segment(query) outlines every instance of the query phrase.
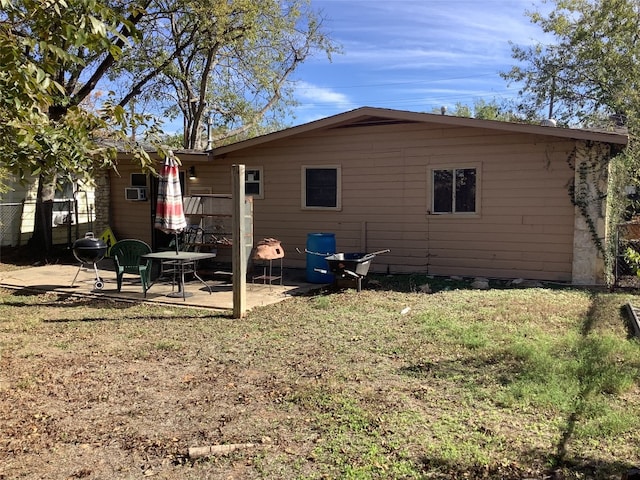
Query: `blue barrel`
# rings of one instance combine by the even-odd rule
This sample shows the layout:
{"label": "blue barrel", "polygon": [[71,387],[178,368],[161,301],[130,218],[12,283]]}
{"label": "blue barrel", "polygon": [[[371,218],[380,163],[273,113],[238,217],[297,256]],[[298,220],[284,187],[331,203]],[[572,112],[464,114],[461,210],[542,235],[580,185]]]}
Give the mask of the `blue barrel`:
{"label": "blue barrel", "polygon": [[306,277],[308,282],[315,283],[331,283],[335,280],[333,274],[329,273],[324,273],[316,271],[317,268],[329,272],[329,267],[325,259],[325,257],[336,253],[336,242],[334,233],[309,233],[307,237],[306,249],[307,253]]}

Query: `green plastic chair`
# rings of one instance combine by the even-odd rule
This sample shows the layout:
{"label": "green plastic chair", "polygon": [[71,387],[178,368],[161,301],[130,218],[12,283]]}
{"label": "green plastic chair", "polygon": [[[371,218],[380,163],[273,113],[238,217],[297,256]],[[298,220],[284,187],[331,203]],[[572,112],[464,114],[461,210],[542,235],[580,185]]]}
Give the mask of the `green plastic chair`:
{"label": "green plastic chair", "polygon": [[117,281],[117,291],[120,293],[124,275],[127,274],[139,275],[145,297],[150,284],[151,270],[152,259],[142,259],[141,256],[152,252],[151,247],[146,243],[140,240],[134,239],[124,239],[115,243],[110,250],[110,254],[113,258],[115,266]]}

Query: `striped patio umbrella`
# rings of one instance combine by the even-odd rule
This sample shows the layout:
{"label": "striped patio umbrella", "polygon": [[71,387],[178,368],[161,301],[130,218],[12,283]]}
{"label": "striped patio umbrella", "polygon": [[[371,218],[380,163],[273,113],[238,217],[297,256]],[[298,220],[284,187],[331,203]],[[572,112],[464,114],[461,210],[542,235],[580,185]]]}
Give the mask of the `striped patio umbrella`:
{"label": "striped patio umbrella", "polygon": [[181,190],[179,176],[178,164],[172,152],[169,152],[161,171],[159,179],[155,221],[154,226],[164,232],[175,234],[175,238],[176,254],[179,250],[178,239],[178,233],[182,232],[187,226],[185,217]]}

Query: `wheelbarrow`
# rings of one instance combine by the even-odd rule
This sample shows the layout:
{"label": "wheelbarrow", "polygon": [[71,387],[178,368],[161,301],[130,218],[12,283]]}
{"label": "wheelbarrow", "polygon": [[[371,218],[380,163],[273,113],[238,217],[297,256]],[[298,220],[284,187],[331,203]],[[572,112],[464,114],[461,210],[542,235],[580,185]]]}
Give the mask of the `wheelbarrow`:
{"label": "wheelbarrow", "polygon": [[335,277],[336,285],[340,279],[353,279],[356,283],[357,292],[360,292],[362,288],[362,280],[368,273],[371,262],[377,255],[390,252],[389,248],[371,253],[337,253],[327,256],[306,250],[304,252],[324,256],[328,266],[328,270],[315,268],[315,270],[321,273],[332,273]]}

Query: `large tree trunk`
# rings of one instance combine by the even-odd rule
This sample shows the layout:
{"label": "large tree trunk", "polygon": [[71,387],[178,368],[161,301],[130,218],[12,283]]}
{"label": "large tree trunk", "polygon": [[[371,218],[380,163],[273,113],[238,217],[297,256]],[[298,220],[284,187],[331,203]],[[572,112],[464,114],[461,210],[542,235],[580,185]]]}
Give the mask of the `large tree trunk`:
{"label": "large tree trunk", "polygon": [[38,179],[38,188],[37,193],[33,235],[29,241],[29,247],[40,257],[46,258],[51,254],[53,245],[52,234],[52,222],[53,202],[55,195],[55,181],[47,180],[41,174]]}

